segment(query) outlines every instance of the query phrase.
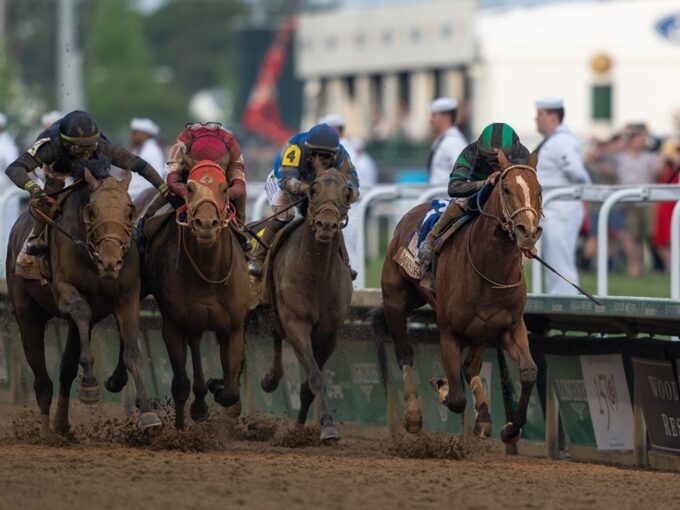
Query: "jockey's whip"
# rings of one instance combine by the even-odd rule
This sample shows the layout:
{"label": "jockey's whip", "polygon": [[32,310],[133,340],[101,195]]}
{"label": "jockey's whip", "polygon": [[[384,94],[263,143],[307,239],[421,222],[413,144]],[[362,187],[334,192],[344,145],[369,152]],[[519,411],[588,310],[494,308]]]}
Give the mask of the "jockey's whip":
{"label": "jockey's whip", "polygon": [[251,236],[251,238],[255,239],[257,243],[261,244],[266,250],[270,250],[270,246],[262,239],[258,235],[254,230],[249,227],[244,223],[237,219],[237,223],[239,224],[241,229]]}
{"label": "jockey's whip", "polygon": [[559,272],[543,259],[540,256],[531,254],[531,258],[535,259],[548,269],[579,291],[582,294],[594,303],[600,306],[604,304],[594,297],[594,296],[577,285],[561,274]]}
{"label": "jockey's whip", "polygon": [[35,218],[35,213],[46,223],[50,226],[56,229],[70,240],[75,244],[89,250],[88,244],[73,235],[62,227],[51,218],[40,210],[34,207],[30,207],[31,215]]}

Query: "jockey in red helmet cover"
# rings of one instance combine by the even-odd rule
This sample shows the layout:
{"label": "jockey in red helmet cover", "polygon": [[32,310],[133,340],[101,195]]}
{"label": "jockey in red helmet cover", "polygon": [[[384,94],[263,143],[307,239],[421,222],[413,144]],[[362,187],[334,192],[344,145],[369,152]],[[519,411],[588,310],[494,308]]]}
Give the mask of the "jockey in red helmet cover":
{"label": "jockey in red helmet cover", "polygon": [[215,162],[225,171],[229,189],[229,198],[236,209],[238,218],[245,221],[246,191],[246,182],[243,156],[235,135],[214,121],[206,124],[195,123],[187,124],[185,128],[178,136],[171,150],[166,181],[171,192],[183,198],[186,196],[186,180],[189,172],[196,162],[206,160]]}

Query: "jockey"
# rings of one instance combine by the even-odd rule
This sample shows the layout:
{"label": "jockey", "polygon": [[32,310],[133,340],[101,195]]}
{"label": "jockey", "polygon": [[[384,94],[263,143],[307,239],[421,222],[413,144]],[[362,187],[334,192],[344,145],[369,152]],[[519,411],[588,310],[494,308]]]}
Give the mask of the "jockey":
{"label": "jockey", "polygon": [[[62,190],[67,177],[82,178],[86,167],[96,179],[103,179],[109,176],[110,164],[138,173],[158,189],[162,196],[167,198],[169,190],[156,170],[145,161],[124,149],[113,144],[100,132],[94,118],[88,113],[81,111],[73,111],[62,118],[41,133],[32,147],[18,157],[5,171],[8,177],[19,187],[28,191],[31,195],[31,206],[49,216],[52,208],[46,194]],[[23,248],[24,252],[29,255],[37,255],[45,252],[48,246],[45,226],[46,222],[36,217],[36,223]],[[36,168],[43,168],[46,175],[45,191],[28,174]]]}
{"label": "jockey", "polygon": [[[326,124],[318,124],[307,131],[293,136],[275,159],[274,168],[265,182],[267,197],[273,211],[277,216],[267,223],[261,238],[268,246],[282,228],[294,218],[295,212],[290,206],[302,197],[306,196],[310,183],[314,181],[316,174],[313,161],[318,158],[323,167],[339,170],[346,166],[349,170],[349,186],[352,191],[350,204],[357,201],[359,194],[359,182],[355,168],[346,150],[339,142],[337,131]],[[249,269],[251,274],[260,276],[266,252],[263,243],[257,243]],[[340,248],[343,260],[348,264],[348,255],[343,241]]]}
{"label": "jockey", "polygon": [[498,159],[498,152],[502,151],[511,163],[522,163],[527,161],[529,157],[529,150],[521,144],[518,136],[511,126],[504,123],[494,123],[485,127],[478,139],[469,145],[461,152],[456,161],[449,177],[448,192],[449,196],[454,198],[428,234],[420,247],[418,257],[421,264],[429,265],[435,240],[451,222],[471,211],[476,211],[478,195],[481,206],[488,197],[488,193],[479,194],[486,184],[494,185],[500,173]]}
{"label": "jockey", "polygon": [[171,192],[179,197],[186,198],[186,180],[191,169],[198,161],[209,160],[218,164],[225,172],[229,189],[229,199],[235,207],[239,219],[245,222],[246,196],[246,182],[244,168],[244,160],[239,146],[234,135],[216,122],[202,123],[192,123],[186,124],[185,128],[178,136],[171,150],[166,181]]}

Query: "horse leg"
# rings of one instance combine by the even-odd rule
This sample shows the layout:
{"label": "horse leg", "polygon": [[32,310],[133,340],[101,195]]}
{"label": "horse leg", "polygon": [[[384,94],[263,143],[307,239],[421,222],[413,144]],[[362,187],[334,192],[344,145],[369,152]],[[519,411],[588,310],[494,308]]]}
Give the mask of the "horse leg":
{"label": "horse leg", "polygon": [[[320,339],[312,342],[312,346],[314,357],[319,368],[321,371],[331,355],[335,350],[337,343],[337,335]],[[315,397],[309,385],[309,378],[300,386],[300,395],[301,405],[297,420],[297,425],[303,426],[307,417],[309,409]]]}
{"label": "horse leg", "polygon": [[528,341],[528,337],[526,327],[523,320],[519,320],[516,324],[513,329],[502,334],[501,339],[502,344],[512,358],[519,365],[521,388],[521,393],[518,406],[513,421],[506,424],[501,430],[501,439],[506,443],[514,442],[520,439],[521,428],[526,422],[526,414],[531,393],[537,377],[537,367],[531,356]]}
{"label": "horse leg", "polygon": [[423,422],[421,409],[412,368],[414,360],[413,349],[408,340],[407,331],[407,320],[408,308],[392,304],[393,296],[385,302],[384,310],[387,329],[394,342],[395,353],[398,364],[402,371],[404,383],[404,399],[406,403],[406,413],[404,419],[405,430],[413,434],[420,432]]}
{"label": "horse leg", "polygon": [[70,398],[70,394],[72,383],[78,372],[78,363],[80,355],[80,342],[78,330],[76,326],[73,322],[69,322],[69,328],[66,346],[63,352],[60,369],[60,384],[58,402],[53,424],[55,432],[62,434],[67,434],[70,428],[68,415]]}
{"label": "horse leg", "polygon": [[175,405],[175,426],[178,430],[184,428],[184,424],[185,404],[189,397],[190,389],[190,381],[186,373],[186,364],[187,348],[185,340],[178,325],[170,322],[166,317],[163,317],[162,330],[163,337],[170,360],[173,373],[173,377],[171,387],[171,391]]}
{"label": "horse leg", "polygon": [[322,431],[320,437],[322,441],[334,439],[338,439],[339,435],[333,424],[333,419],[331,414],[328,409],[325,399],[325,393],[326,385],[314,355],[311,337],[311,326],[307,323],[299,320],[291,319],[287,321],[282,321],[287,327],[287,338],[293,347],[299,360],[305,368],[307,374],[308,386],[314,396],[320,399],[321,412],[320,423]]}
{"label": "horse leg", "polygon": [[275,331],[273,331],[274,349],[274,356],[270,370],[262,378],[260,382],[261,387],[265,392],[270,393],[276,390],[283,374],[282,357],[282,337]]}
{"label": "horse leg", "polygon": [[[124,360],[124,345],[121,339],[119,350],[119,355],[117,364],[112,375],[107,378],[105,382],[105,387],[109,392],[118,393],[125,387],[128,381],[128,375]],[[122,339],[122,332],[119,332]]]}
{"label": "horse leg", "polygon": [[[136,391],[136,404],[140,411],[138,426],[142,429],[163,425],[161,420],[153,410],[145,386],[143,378],[143,358],[139,343],[139,335],[140,329],[138,303],[137,299],[120,299],[114,312],[117,322],[123,348],[124,363],[134,382]],[[136,297],[140,293],[138,288],[132,296]]]}
{"label": "horse leg", "polygon": [[193,372],[194,381],[193,386],[194,399],[190,406],[190,415],[193,421],[198,421],[204,419],[207,415],[208,409],[205,401],[205,397],[208,391],[204,375],[200,349],[201,335],[189,337],[188,342],[191,352]]}
{"label": "horse leg", "polygon": [[83,375],[79,390],[79,400],[85,404],[90,405],[100,401],[100,393],[97,380],[94,373],[94,358],[90,345],[90,325],[92,313],[88,304],[74,287],[63,281],[57,284],[56,291],[58,298],[58,306],[61,313],[70,316],[78,329],[80,344],[80,364],[83,368]]}
{"label": "horse leg", "polygon": [[470,387],[474,398],[475,408],[477,412],[477,416],[475,421],[474,432],[478,437],[485,438],[490,437],[492,431],[492,427],[490,411],[490,403],[489,398],[484,389],[479,375],[482,365],[485,346],[479,346],[475,347],[471,347],[463,366],[463,371],[465,379]]}
{"label": "horse leg", "polygon": [[466,404],[466,399],[462,384],[461,371],[461,353],[460,344],[457,338],[453,335],[449,329],[440,325],[440,347],[446,373],[448,390],[444,397],[443,394],[443,388],[439,388],[440,397],[443,396],[443,402],[452,412],[461,413],[465,410]]}
{"label": "horse leg", "polygon": [[231,332],[221,331],[217,333],[217,337],[220,347],[220,352],[223,371],[224,383],[222,387],[215,386],[214,397],[216,402],[227,408],[233,406],[239,402],[240,398],[240,377],[244,352],[244,336],[243,325],[232,327]]}
{"label": "horse leg", "polygon": [[46,435],[50,434],[49,413],[53,395],[53,385],[46,368],[44,345],[44,331],[48,318],[38,306],[30,305],[15,305],[15,314],[20,330],[22,344],[27,361],[34,375],[34,389],[41,416],[41,434]]}

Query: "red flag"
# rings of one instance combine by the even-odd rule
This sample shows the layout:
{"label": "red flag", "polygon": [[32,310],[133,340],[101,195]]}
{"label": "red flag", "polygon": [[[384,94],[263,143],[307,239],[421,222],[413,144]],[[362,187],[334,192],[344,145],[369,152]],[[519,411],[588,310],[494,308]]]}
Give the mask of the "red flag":
{"label": "red flag", "polygon": [[294,32],[296,19],[291,15],[279,30],[271,46],[266,53],[257,79],[249,98],[241,120],[245,128],[281,145],[296,133],[284,125],[281,119],[276,90],[276,86],[280,77],[287,55],[287,46]]}

